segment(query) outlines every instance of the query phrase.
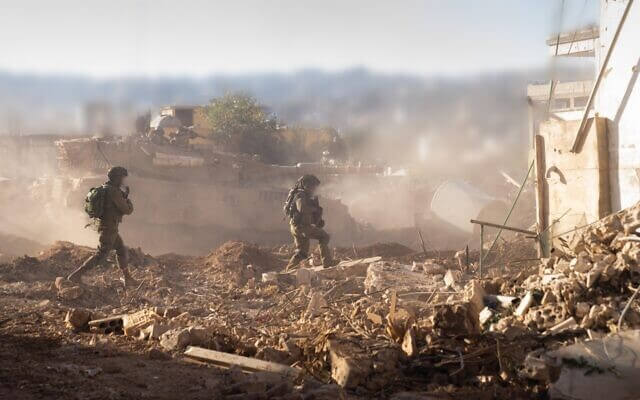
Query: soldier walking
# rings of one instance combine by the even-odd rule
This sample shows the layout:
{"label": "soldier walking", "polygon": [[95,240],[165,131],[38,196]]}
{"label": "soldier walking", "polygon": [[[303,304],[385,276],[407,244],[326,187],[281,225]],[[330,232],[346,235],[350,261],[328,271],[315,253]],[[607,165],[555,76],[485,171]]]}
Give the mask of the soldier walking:
{"label": "soldier walking", "polygon": [[335,265],[328,246],[330,238],[329,234],[323,229],[325,223],[322,217],[323,209],[320,207],[317,196],[315,194],[320,182],[316,176],[312,175],[304,175],[299,179],[294,187],[290,191],[284,208],[285,214],[289,219],[290,227],[290,231],[293,237],[296,249],[295,253],[290,260],[285,270],[290,270],[294,268],[302,261],[309,257],[310,241],[312,239],[318,240],[322,262],[324,267]]}
{"label": "soldier walking", "polygon": [[102,215],[98,219],[99,244],[94,255],[87,259],[81,266],[68,276],[69,280],[79,283],[84,273],[105,261],[110,251],[115,249],[117,263],[123,275],[125,286],[132,286],[137,284],[128,271],[128,253],[118,230],[119,225],[122,221],[123,215],[130,215],[133,211],[132,201],[128,198],[129,188],[125,183],[128,173],[124,167],[115,166],[108,171],[108,181],[103,185],[104,195]]}

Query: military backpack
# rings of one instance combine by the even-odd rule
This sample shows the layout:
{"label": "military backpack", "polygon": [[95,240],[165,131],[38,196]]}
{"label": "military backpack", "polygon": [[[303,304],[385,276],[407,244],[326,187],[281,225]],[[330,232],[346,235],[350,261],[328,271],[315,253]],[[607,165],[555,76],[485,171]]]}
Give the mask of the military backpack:
{"label": "military backpack", "polygon": [[98,187],[92,187],[87,194],[85,198],[85,204],[84,208],[86,212],[90,218],[102,218],[104,211],[104,207],[107,189],[106,184]]}
{"label": "military backpack", "polygon": [[296,206],[295,198],[298,193],[304,191],[296,187],[295,187],[290,190],[286,200],[284,204],[283,209],[285,216],[295,223],[299,220],[299,212]]}

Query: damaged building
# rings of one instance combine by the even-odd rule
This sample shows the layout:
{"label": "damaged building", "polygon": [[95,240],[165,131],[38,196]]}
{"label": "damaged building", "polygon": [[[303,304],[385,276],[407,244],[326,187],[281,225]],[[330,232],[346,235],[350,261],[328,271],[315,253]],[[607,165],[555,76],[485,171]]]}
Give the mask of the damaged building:
{"label": "damaged building", "polygon": [[531,106],[531,131],[536,163],[538,224],[540,231],[548,230],[550,237],[567,239],[570,235],[564,233],[593,222],[607,215],[635,204],[640,198],[640,160],[637,149],[640,144],[640,117],[636,111],[640,105],[640,88],[636,83],[639,71],[638,56],[640,49],[637,38],[640,33],[640,8],[631,1],[601,1],[599,27],[561,34],[547,41],[551,54],[557,57],[586,57],[595,59],[595,72],[593,81],[565,82],[553,82],[542,85],[529,85],[528,96]]}

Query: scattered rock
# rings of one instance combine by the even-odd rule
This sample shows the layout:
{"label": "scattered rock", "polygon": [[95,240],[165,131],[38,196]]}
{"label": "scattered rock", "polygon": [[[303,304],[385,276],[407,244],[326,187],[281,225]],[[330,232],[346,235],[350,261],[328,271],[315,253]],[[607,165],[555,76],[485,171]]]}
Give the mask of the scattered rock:
{"label": "scattered rock", "polygon": [[91,312],[87,310],[83,309],[72,309],[67,312],[65,319],[65,323],[68,327],[76,332],[84,331],[88,330],[88,323],[91,319]]}
{"label": "scattered rock", "polygon": [[160,336],[160,344],[165,350],[170,351],[176,351],[181,350],[185,348],[190,344],[192,339],[188,329],[184,328],[180,328],[176,329],[173,329],[166,332]]}

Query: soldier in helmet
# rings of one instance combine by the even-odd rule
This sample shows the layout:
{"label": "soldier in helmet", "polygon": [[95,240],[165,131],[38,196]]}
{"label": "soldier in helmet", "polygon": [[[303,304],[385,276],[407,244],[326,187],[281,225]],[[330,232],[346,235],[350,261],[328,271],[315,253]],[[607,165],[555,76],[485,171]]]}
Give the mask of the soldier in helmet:
{"label": "soldier in helmet", "polygon": [[129,188],[126,184],[126,180],[128,173],[126,169],[122,167],[117,166],[112,168],[108,171],[108,180],[104,185],[105,190],[104,199],[103,213],[99,220],[98,230],[99,234],[99,243],[96,253],[89,258],[77,269],[67,277],[68,279],[75,282],[80,282],[81,276],[87,271],[98,265],[103,263],[111,250],[116,250],[116,258],[118,266],[122,272],[125,285],[128,286],[135,285],[135,281],[130,275],[128,269],[128,252],[118,231],[119,224],[122,220],[123,215],[130,215],[133,211],[133,206],[131,201],[128,197],[129,193]]}
{"label": "soldier in helmet", "polygon": [[295,268],[298,264],[309,256],[310,240],[313,239],[318,240],[322,262],[325,267],[331,266],[335,264],[330,252],[328,245],[330,238],[329,234],[323,229],[324,225],[324,221],[322,218],[322,208],[319,204],[318,199],[315,193],[320,183],[319,179],[313,175],[304,175],[298,180],[296,184],[291,190],[285,204],[285,214],[289,219],[291,235],[292,234],[296,248],[295,253],[290,260],[286,268],[288,270]]}

